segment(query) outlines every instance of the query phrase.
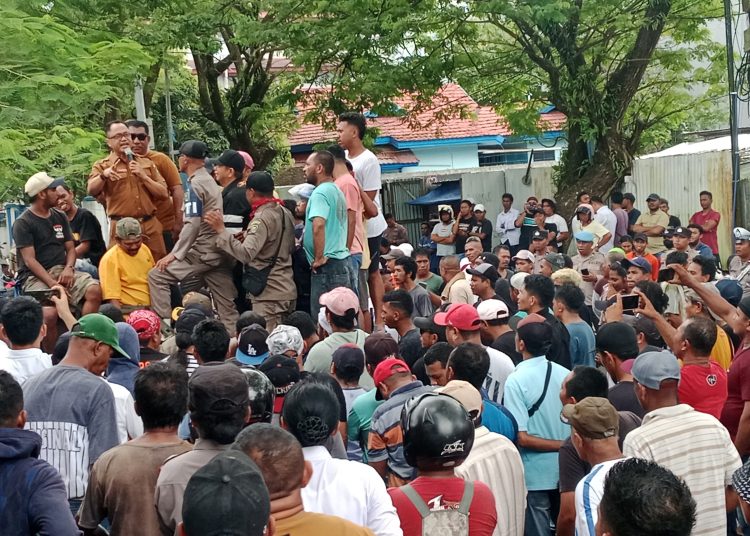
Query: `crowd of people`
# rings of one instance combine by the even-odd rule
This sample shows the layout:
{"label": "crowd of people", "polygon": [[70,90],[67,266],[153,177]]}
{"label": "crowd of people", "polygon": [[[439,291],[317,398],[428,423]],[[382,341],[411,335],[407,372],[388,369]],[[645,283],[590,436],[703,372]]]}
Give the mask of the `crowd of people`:
{"label": "crowd of people", "polygon": [[632,194],[613,192],[608,202],[582,191],[572,222],[559,215],[554,200],[529,197],[519,212],[507,192],[494,227],[484,206],[464,198],[456,208],[444,204],[414,238],[393,214],[383,214],[379,160],[363,145],[367,120],[359,113],[339,116],[338,144],[312,153],[304,164],[305,181],[281,200],[271,173],[255,170],[251,155],[230,149],[211,160],[206,144],[195,139],[181,144],[178,163],[151,149],[147,123],[113,121],[105,129],[110,155],[94,164],[86,188],[107,210],[109,237],[64,181],[40,171],[25,182],[30,207],[12,225],[17,259],[17,296],[0,301],[0,533],[11,535],[296,535],[657,536],[750,534],[750,464],[743,465],[750,448],[750,230],[734,228],[735,253],[720,263],[717,234],[722,216],[711,208],[711,192],[701,192],[699,209],[684,227],[662,196],[650,194],[641,213]]}

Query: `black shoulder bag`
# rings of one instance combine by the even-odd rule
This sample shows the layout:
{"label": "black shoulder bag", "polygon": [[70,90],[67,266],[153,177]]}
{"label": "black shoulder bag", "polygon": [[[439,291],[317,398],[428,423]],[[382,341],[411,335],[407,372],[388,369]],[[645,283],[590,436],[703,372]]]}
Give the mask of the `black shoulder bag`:
{"label": "black shoulder bag", "polygon": [[542,393],[540,397],[528,411],[528,417],[531,418],[538,410],[545,399],[548,388],[550,382],[552,366],[551,362],[548,359],[547,364],[547,369],[546,374],[545,381]]}
{"label": "black shoulder bag", "polygon": [[281,207],[282,227],[276,251],[274,255],[269,261],[268,265],[262,269],[258,269],[248,265],[244,265],[242,280],[242,284],[246,292],[254,296],[258,296],[265,290],[270,272],[276,263],[284,237],[286,218],[283,207]]}

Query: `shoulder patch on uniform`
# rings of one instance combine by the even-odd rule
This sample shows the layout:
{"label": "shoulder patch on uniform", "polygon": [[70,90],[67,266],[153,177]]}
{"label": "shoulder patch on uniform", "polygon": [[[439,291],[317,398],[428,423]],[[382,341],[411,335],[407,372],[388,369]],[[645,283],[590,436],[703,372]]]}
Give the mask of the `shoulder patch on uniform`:
{"label": "shoulder patch on uniform", "polygon": [[255,221],[251,222],[248,228],[248,233],[255,233],[260,225],[260,222],[258,221]]}

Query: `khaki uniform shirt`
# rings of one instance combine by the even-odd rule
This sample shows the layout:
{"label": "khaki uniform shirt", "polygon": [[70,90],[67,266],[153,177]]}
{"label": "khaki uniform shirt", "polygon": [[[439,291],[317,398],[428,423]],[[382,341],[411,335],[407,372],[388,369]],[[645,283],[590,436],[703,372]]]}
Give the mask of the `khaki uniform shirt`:
{"label": "khaki uniform shirt", "polygon": [[[662,227],[666,230],[669,224],[669,216],[661,210],[658,210],[652,214],[647,211],[642,213],[636,222],[636,225],[643,225],[646,227]],[[648,236],[648,245],[646,249],[647,253],[656,254],[666,250],[666,248],[663,243],[663,236]]]}
{"label": "khaki uniform shirt", "polygon": [[[666,268],[666,259],[669,254],[678,251],[673,248],[668,250],[667,250],[661,255],[660,260],[661,265],[660,269]],[[685,252],[688,257],[688,262],[692,261],[698,254],[697,250],[689,247]]]}
{"label": "khaki uniform shirt", "polygon": [[[581,273],[583,269],[588,269],[590,275],[600,276],[602,266],[606,263],[606,259],[605,255],[599,252],[593,252],[590,256],[586,257],[581,256],[580,254],[572,257],[573,269]],[[590,306],[592,303],[592,297],[595,283],[583,281],[580,286],[585,296],[585,304]]]}
{"label": "khaki uniform shirt", "polygon": [[466,279],[466,274],[463,272],[458,272],[445,286],[441,295],[441,299],[442,303],[448,303],[452,304],[461,303],[473,304],[475,300],[475,297],[471,291],[470,283]]}
{"label": "khaki uniform shirt", "polygon": [[203,166],[196,171],[189,179],[188,191],[186,195],[185,217],[184,226],[174,247],[172,253],[178,260],[183,260],[190,250],[198,253],[202,261],[208,264],[217,265],[226,259],[226,255],[216,246],[216,233],[202,218],[208,211],[219,210],[223,215],[222,189]]}
{"label": "khaki uniform shirt", "polygon": [[735,256],[731,260],[728,267],[730,275],[740,283],[743,293],[743,298],[750,296],[750,261],[744,262],[739,256]]}
{"label": "khaki uniform shirt", "polygon": [[[129,171],[128,162],[120,159],[117,154],[113,153],[95,163],[89,176],[89,182],[96,177],[101,177],[104,184],[102,192],[105,199],[105,205],[108,216],[113,217],[128,217],[141,218],[156,215],[158,201],[169,198],[166,183],[153,162],[145,157],[135,156],[135,161],[141,166],[148,177],[157,183],[160,194],[155,196],[145,187],[142,180],[135,176]],[[108,167],[113,167],[114,171],[122,177],[120,180],[106,179],[101,175]]]}
{"label": "khaki uniform shirt", "polygon": [[[278,256],[274,265],[269,274],[265,290],[256,297],[251,297],[251,301],[270,301],[295,300],[298,294],[293,280],[292,263],[292,253],[295,246],[294,233],[294,222],[291,214],[288,210],[274,202],[259,206],[245,233],[244,242],[237,240],[229,229],[218,235],[216,242],[217,246],[244,264],[260,270],[266,268],[278,249]],[[282,232],[282,218],[284,223]]]}
{"label": "khaki uniform shirt", "polygon": [[221,445],[211,440],[203,439],[197,439],[192,450],[168,459],[161,467],[155,490],[154,501],[163,535],[178,534],[177,526],[182,520],[182,508],[184,492],[188,482],[194,473],[222,452],[228,449],[230,445]]}
{"label": "khaki uniform shirt", "polygon": [[156,216],[162,225],[165,231],[171,231],[174,226],[175,220],[175,213],[171,191],[174,186],[182,185],[178,169],[172,160],[166,154],[155,151],[150,151],[144,156],[155,164],[157,169],[165,181],[169,195],[163,200],[157,201],[157,211]]}

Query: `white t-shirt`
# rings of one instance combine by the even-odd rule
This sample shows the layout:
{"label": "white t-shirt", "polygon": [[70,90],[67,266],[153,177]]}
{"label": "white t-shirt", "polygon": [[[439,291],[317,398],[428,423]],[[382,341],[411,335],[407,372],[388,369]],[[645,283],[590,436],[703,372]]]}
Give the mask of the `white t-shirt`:
{"label": "white t-shirt", "polygon": [[[446,224],[441,221],[434,226],[432,233],[440,237],[447,237],[451,236],[453,227],[453,222]],[[437,243],[436,253],[437,257],[453,255],[456,253],[455,244],[445,244]]]}
{"label": "white t-shirt", "polygon": [[621,458],[600,463],[593,467],[588,475],[583,478],[577,485],[575,491],[576,521],[576,536],[595,536],[596,533],[595,528],[598,517],[598,508],[603,494],[605,479],[612,466],[628,458]]}
{"label": "white t-shirt", "polygon": [[0,370],[5,370],[10,373],[19,384],[23,384],[30,377],[52,367],[51,356],[43,352],[38,348],[34,348],[19,350],[15,350],[8,348],[5,353],[0,359]]}
{"label": "white t-shirt", "polygon": [[617,224],[617,219],[615,214],[606,206],[601,206],[597,211],[595,217],[595,221],[599,222],[611,235],[610,239],[604,246],[599,249],[599,251],[605,254],[613,247]]}
{"label": "white t-shirt", "polygon": [[365,192],[377,191],[374,202],[378,209],[378,215],[367,220],[366,225],[367,238],[380,236],[387,227],[382,211],[380,192],[382,188],[381,172],[380,165],[376,156],[368,149],[356,157],[347,156],[353,167],[355,178]]}
{"label": "white t-shirt", "polygon": [[501,403],[504,395],[504,387],[507,377],[515,370],[515,366],[509,356],[500,351],[490,347],[486,347],[490,360],[490,367],[484,385],[490,399],[497,403]]}
{"label": "white t-shirt", "polygon": [[144,431],[141,418],[135,413],[134,404],[134,400],[127,388],[121,385],[106,381],[102,378],[111,388],[115,399],[115,409],[119,442],[123,443],[142,435]]}
{"label": "white t-shirt", "polygon": [[[558,214],[554,214],[551,216],[545,218],[545,223],[552,224],[556,225],[557,229],[558,237],[560,233],[569,232],[568,224],[564,218]],[[558,238],[557,242],[559,247],[562,243]]]}

